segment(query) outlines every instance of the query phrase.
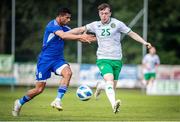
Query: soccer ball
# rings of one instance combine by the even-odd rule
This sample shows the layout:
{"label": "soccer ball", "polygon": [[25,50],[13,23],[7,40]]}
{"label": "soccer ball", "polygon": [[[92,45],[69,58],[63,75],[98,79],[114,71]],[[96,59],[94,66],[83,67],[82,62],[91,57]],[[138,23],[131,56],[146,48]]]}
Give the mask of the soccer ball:
{"label": "soccer ball", "polygon": [[79,99],[82,101],[86,101],[90,99],[93,93],[91,89],[89,89],[91,88],[86,85],[82,85],[78,87],[76,93],[76,95],[78,98]]}

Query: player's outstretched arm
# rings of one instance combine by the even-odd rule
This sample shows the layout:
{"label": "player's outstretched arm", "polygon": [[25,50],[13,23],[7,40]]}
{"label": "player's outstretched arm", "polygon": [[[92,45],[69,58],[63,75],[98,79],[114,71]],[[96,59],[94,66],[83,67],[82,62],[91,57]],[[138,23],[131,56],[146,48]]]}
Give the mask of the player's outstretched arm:
{"label": "player's outstretched arm", "polygon": [[82,34],[78,35],[67,32],[61,31],[63,30],[59,30],[54,33],[64,40],[78,40],[82,42],[86,42],[91,43],[91,40],[94,40],[95,36],[86,34]]}
{"label": "player's outstretched arm", "polygon": [[68,33],[75,34],[81,34],[85,32],[86,30],[85,26],[80,27],[74,28],[69,31],[68,32]]}
{"label": "player's outstretched arm", "polygon": [[[69,31],[68,32],[68,33],[77,35],[82,34],[86,33],[84,34],[89,35],[92,37],[94,38],[89,39],[89,41],[87,42],[91,43],[89,42],[93,42],[97,41],[96,36],[96,34],[92,32],[88,32],[85,26],[80,27],[74,28]],[[82,42],[84,42],[83,39]],[[81,40],[80,39],[80,41],[81,41]]]}
{"label": "player's outstretched arm", "polygon": [[128,34],[130,37],[139,42],[145,45],[146,45],[147,48],[151,48],[153,46],[151,44],[147,42],[140,36],[136,33],[132,31],[131,30]]}

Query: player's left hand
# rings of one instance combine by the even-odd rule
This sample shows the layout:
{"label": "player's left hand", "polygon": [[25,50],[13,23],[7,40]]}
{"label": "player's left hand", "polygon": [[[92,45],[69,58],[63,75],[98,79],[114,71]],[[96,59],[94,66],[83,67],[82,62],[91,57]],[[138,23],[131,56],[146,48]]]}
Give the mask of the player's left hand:
{"label": "player's left hand", "polygon": [[148,49],[150,49],[152,47],[151,43],[146,42],[146,44],[145,44]]}

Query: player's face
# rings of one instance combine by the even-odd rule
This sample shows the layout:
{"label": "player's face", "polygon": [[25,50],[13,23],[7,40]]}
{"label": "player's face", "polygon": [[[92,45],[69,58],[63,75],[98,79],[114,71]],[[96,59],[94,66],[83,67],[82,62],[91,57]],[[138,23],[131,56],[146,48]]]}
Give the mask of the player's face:
{"label": "player's face", "polygon": [[101,20],[102,23],[107,23],[109,21],[111,14],[110,9],[109,8],[105,8],[105,9],[99,11],[99,16]]}
{"label": "player's face", "polygon": [[149,54],[153,54],[152,55],[156,53],[156,50],[153,46],[152,48],[150,48],[149,52],[151,53]]}
{"label": "player's face", "polygon": [[59,16],[60,23],[61,25],[65,25],[69,23],[71,19],[71,15],[67,13],[65,15],[61,16]]}

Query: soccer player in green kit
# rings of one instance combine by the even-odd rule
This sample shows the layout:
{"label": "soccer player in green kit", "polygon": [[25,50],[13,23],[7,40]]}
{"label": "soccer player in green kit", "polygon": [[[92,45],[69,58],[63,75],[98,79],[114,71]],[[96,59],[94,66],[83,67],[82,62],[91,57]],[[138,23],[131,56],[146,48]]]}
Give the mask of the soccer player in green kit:
{"label": "soccer player in green kit", "polygon": [[97,58],[96,63],[105,81],[105,83],[101,83],[97,84],[97,88],[95,94],[96,99],[99,95],[102,88],[105,89],[106,94],[111,104],[114,113],[118,113],[121,102],[119,99],[115,100],[115,90],[116,86],[122,66],[122,51],[120,39],[121,37],[121,33],[125,33],[126,34],[135,40],[145,45],[149,48],[151,48],[151,44],[147,42],[136,33],[134,32],[122,22],[116,19],[111,17],[111,9],[110,5],[106,3],[102,3],[102,4],[98,6],[99,18],[100,16],[100,21],[95,21],[84,26],[77,28],[71,30],[72,33],[76,34],[86,32],[90,32],[95,34],[97,39],[98,47],[96,54],[97,54]]}
{"label": "soccer player in green kit", "polygon": [[150,92],[149,91],[152,87],[153,84],[156,77],[156,75],[157,69],[160,64],[160,60],[158,55],[156,53],[156,49],[157,48],[153,47],[149,49],[149,53],[144,56],[142,61],[143,71],[144,76],[143,83],[143,84],[146,88],[146,92]]}

